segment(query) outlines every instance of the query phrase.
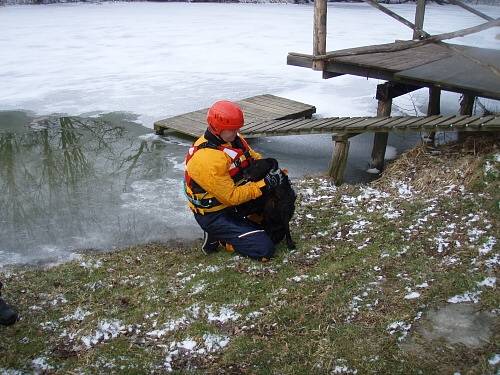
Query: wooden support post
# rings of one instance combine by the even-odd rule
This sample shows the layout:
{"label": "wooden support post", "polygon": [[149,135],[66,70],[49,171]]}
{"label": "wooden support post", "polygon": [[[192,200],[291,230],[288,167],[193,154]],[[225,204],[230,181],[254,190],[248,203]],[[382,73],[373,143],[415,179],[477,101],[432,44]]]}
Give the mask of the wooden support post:
{"label": "wooden support post", "polygon": [[386,100],[394,98],[408,93],[417,90],[421,88],[420,86],[411,85],[407,84],[403,84],[390,81],[383,84],[377,85],[376,98],[378,100],[386,101]]}
{"label": "wooden support post", "polygon": [[413,39],[415,40],[419,40],[424,38],[426,36],[422,33],[423,29],[425,10],[425,6],[426,0],[417,0],[417,3],[415,17],[415,23],[413,35]]}
{"label": "wooden support post", "polygon": [[[463,93],[460,103],[460,110],[459,114],[462,115],[472,115],[473,111],[474,103],[476,98],[474,95]],[[467,135],[471,134],[467,132],[458,132],[457,137],[459,142],[463,142],[465,139]]]}
{"label": "wooden support post", "polygon": [[339,134],[331,137],[334,142],[334,148],[328,174],[333,180],[336,186],[342,185],[344,173],[346,167],[349,147],[349,142],[348,140],[350,136],[346,134]]}
{"label": "wooden support post", "polygon": [[[314,20],[313,43],[313,56],[324,55],[326,54],[327,14],[327,0],[314,0]],[[324,70],[324,61],[313,61],[313,66],[311,67],[315,70]]]}
{"label": "wooden support post", "polygon": [[[440,114],[440,105],[441,89],[432,85],[429,89],[429,98],[427,112],[427,116],[438,115]],[[435,132],[430,132],[426,134],[426,138],[425,143],[430,144],[428,145],[433,145],[435,141]]]}
{"label": "wooden support post", "polygon": [[[374,136],[374,142],[371,157],[371,161],[370,168],[375,168],[381,172],[383,170],[384,164],[385,153],[388,139],[388,132],[377,132]],[[390,116],[392,107],[392,98],[389,98],[385,100],[379,100],[378,103],[377,116],[380,117]]]}
{"label": "wooden support post", "polygon": [[463,94],[460,103],[460,115],[472,115],[473,111],[473,108],[475,100],[475,96],[473,95],[467,94]]}

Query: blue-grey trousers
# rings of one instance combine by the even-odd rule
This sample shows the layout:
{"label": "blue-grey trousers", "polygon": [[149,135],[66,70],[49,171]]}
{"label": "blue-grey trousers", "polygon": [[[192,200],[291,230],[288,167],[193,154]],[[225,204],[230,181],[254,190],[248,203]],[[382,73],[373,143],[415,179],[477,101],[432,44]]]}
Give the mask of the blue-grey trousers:
{"label": "blue-grey trousers", "polygon": [[231,244],[238,253],[255,259],[270,258],[274,255],[275,247],[272,241],[261,226],[240,215],[233,209],[227,209],[220,211],[203,215],[194,213],[195,219],[203,230],[209,234],[209,241],[219,241]]}

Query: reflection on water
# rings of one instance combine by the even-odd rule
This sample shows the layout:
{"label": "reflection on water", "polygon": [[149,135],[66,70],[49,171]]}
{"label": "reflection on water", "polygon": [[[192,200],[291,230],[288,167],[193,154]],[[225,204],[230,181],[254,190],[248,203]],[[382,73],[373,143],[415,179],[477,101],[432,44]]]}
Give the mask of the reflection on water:
{"label": "reflection on water", "polygon": [[56,117],[32,118],[24,112],[0,112],[0,265],[66,258],[73,251],[81,249],[117,247],[135,243],[192,236],[193,222],[187,211],[181,189],[182,159],[186,145],[167,142],[151,134],[151,130],[134,123],[132,118],[122,113],[112,113],[93,118],[73,117]]}

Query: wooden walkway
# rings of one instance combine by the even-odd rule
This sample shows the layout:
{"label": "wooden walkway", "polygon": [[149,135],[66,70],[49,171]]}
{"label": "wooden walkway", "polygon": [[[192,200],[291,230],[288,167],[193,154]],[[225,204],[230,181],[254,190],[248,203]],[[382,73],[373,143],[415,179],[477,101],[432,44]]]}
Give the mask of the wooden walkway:
{"label": "wooden walkway", "polygon": [[[322,118],[311,118],[316,108],[310,105],[272,95],[267,94],[244,99],[236,102],[241,106],[245,116],[245,124],[240,133],[247,138],[254,138],[270,136],[302,135],[309,134],[345,134],[350,137],[360,133],[369,132],[397,132],[420,131],[432,132],[441,131],[500,131],[500,116],[486,116],[482,117],[463,115],[444,116],[440,115],[429,116],[344,117]],[[176,132],[193,137],[199,137],[206,129],[206,109],[195,111],[158,121],[154,125],[154,129],[157,134],[162,134],[166,131]]]}
{"label": "wooden walkway", "polygon": [[405,116],[383,117],[342,117],[311,119],[277,120],[271,120],[251,123],[242,128],[242,134],[248,138],[271,136],[298,135],[330,133],[357,134],[367,132],[397,132],[420,131],[432,132],[441,131],[500,131],[500,116],[447,116],[437,115],[435,116]]}
{"label": "wooden walkway", "polygon": [[[311,105],[276,96],[268,94],[265,94],[244,99],[236,102],[243,109],[246,124],[243,129],[242,133],[246,135],[245,131],[250,125],[270,120],[276,120],[299,119],[309,118],[316,112],[316,108]],[[207,127],[206,116],[208,108],[199,110],[158,121],[154,123],[154,129],[157,134],[162,134],[166,131],[173,131],[194,137],[198,137],[203,134]]]}

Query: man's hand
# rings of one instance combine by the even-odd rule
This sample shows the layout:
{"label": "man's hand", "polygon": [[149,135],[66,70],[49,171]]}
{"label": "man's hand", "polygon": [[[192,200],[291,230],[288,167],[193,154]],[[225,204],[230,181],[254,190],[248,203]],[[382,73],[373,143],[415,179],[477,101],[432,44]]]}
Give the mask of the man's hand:
{"label": "man's hand", "polygon": [[264,178],[265,184],[266,182],[266,187],[270,190],[275,188],[280,185],[283,181],[284,179],[284,175],[282,171],[278,168],[270,170],[268,173]]}

